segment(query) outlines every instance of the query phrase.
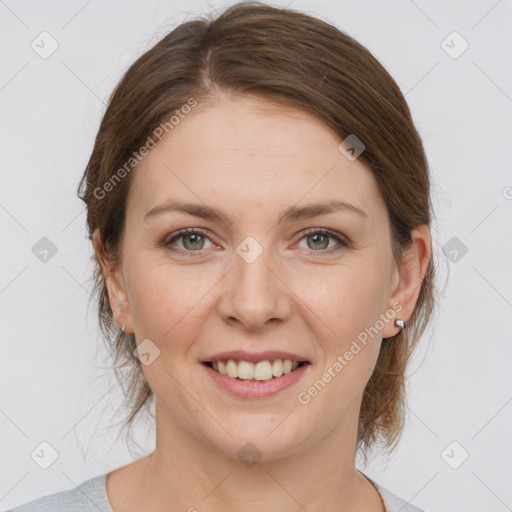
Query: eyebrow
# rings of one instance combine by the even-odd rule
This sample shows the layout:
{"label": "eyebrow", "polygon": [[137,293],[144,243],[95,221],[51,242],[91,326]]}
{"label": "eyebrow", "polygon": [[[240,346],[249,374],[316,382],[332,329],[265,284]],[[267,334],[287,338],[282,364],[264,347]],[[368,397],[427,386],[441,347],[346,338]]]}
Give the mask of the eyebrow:
{"label": "eyebrow", "polygon": [[[362,217],[369,218],[366,212],[352,204],[337,200],[331,200],[323,203],[313,204],[299,207],[293,206],[288,208],[282,212],[277,223],[296,221],[334,212],[341,211],[352,212]],[[206,205],[170,200],[151,209],[144,217],[144,223],[152,218],[163,213],[175,211],[185,213],[208,220],[215,220],[224,223],[228,223],[228,218],[225,214]]]}

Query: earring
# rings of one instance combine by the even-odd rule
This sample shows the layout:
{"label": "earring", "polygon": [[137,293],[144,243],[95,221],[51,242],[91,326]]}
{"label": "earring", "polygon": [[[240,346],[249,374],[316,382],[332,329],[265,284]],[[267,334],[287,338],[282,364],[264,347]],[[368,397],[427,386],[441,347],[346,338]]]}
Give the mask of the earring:
{"label": "earring", "polygon": [[121,330],[125,333],[126,333],[125,328],[125,324],[123,324],[121,328]]}
{"label": "earring", "polygon": [[395,319],[394,323],[396,327],[400,328],[399,329],[399,334],[406,326],[406,322],[401,319]]}

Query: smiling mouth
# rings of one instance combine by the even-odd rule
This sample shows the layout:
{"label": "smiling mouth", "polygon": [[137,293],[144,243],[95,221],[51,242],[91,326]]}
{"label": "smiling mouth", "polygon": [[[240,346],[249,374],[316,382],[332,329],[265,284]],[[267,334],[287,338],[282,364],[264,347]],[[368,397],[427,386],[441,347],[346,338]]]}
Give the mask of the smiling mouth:
{"label": "smiling mouth", "polygon": [[294,361],[285,359],[263,360],[255,363],[247,361],[241,360],[228,359],[223,361],[206,361],[202,363],[217,372],[232,379],[248,381],[266,381],[279,378],[284,375],[288,374],[305,365],[310,363],[306,361]]}

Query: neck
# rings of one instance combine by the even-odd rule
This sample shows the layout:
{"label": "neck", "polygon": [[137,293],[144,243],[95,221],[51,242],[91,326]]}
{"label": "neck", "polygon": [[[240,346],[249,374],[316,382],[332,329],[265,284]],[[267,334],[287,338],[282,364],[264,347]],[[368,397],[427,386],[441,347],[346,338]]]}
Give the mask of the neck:
{"label": "neck", "polygon": [[[235,456],[227,455],[198,434],[188,431],[174,421],[157,402],[157,437],[155,451],[137,462],[137,471],[133,473],[127,488],[131,490],[130,497],[125,497],[128,506],[118,507],[121,512],[132,510],[207,512],[268,512],[278,510],[286,512],[322,510],[328,512],[353,512],[366,511],[385,512],[379,494],[370,482],[355,469],[355,444],[346,440],[356,440],[356,434],[350,426],[358,422],[348,421],[340,425],[327,436],[280,458],[268,460],[263,452],[260,460],[245,463]],[[264,446],[266,439],[261,439],[253,444]],[[240,441],[241,448],[247,441]]]}

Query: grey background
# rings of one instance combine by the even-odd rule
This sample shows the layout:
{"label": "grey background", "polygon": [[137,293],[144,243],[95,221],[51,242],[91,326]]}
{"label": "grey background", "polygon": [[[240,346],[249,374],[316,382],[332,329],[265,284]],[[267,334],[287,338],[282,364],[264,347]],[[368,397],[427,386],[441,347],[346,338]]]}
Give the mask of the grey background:
{"label": "grey background", "polygon": [[[112,377],[99,335],[93,307],[87,314],[91,248],[85,237],[85,214],[75,192],[92,147],[106,101],[125,68],[179,22],[212,9],[206,1],[30,1],[0,0],[0,130],[1,156],[0,221],[2,240],[0,275],[1,343],[0,461],[0,507],[4,510],[40,496],[73,487],[86,479],[125,464],[152,449],[153,439],[149,425],[140,424],[137,433],[141,449],[131,453],[109,424],[119,418],[114,411],[122,396]],[[411,366],[408,423],[400,446],[392,460],[377,459],[362,471],[382,485],[427,511],[499,512],[512,509],[512,382],[510,378],[512,298],[511,255],[512,179],[510,145],[512,132],[511,0],[445,1],[287,1],[273,3],[302,10],[334,23],[368,47],[390,72],[405,94],[426,149],[434,181],[433,197],[438,217],[433,233],[442,296],[440,309]],[[59,43],[56,51],[44,60],[31,46],[45,30]],[[52,454],[45,441],[58,452],[58,458],[46,470],[34,461],[32,453]],[[451,32],[457,31],[470,46],[455,58],[463,45]]]}

